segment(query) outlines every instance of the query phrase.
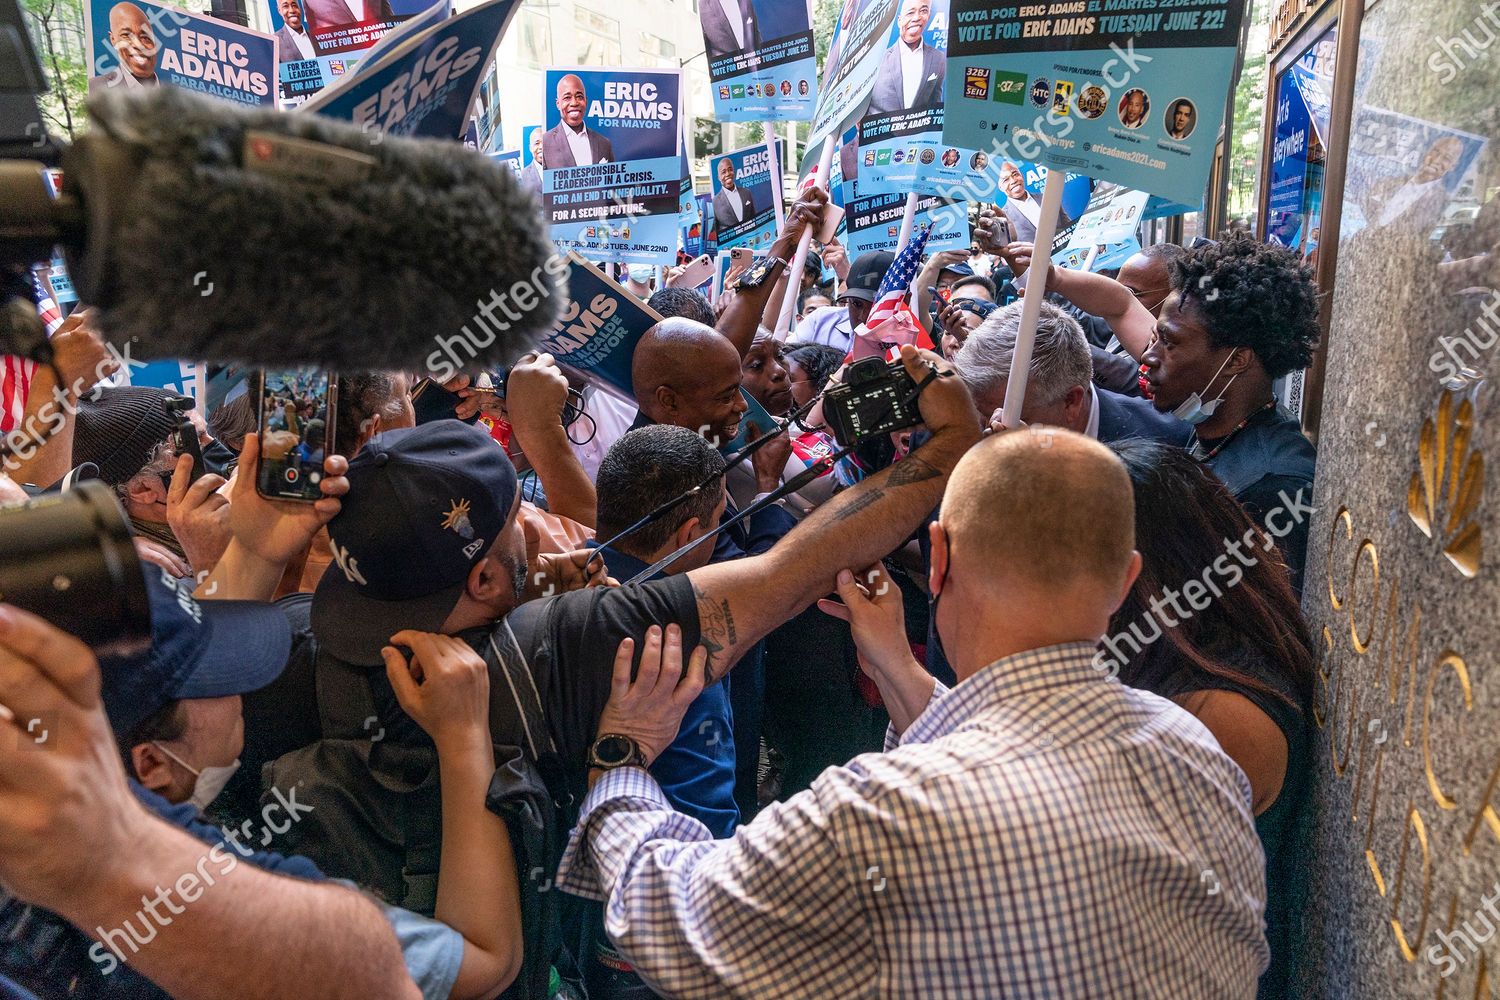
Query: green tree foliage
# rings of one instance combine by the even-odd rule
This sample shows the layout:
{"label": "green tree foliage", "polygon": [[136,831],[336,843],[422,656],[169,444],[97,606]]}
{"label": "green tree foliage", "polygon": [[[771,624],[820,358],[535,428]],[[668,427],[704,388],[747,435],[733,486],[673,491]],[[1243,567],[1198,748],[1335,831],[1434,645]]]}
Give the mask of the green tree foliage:
{"label": "green tree foliage", "polygon": [[1251,19],[1241,72],[1235,92],[1233,132],[1227,151],[1228,182],[1228,211],[1231,216],[1252,216],[1256,210],[1255,189],[1260,163],[1268,87],[1267,46],[1272,0],[1255,0],[1249,12]]}
{"label": "green tree foliage", "polygon": [[40,102],[43,117],[50,133],[60,138],[73,139],[85,120],[84,104],[87,91],[87,70],[84,52],[83,18],[81,0],[22,0],[22,7],[30,19],[33,39],[51,88]]}

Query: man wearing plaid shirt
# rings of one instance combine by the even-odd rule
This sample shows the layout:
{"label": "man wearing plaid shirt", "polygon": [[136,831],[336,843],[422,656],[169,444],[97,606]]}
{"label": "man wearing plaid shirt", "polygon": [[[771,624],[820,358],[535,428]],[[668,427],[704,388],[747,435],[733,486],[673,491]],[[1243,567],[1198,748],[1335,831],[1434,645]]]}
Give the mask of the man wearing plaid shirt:
{"label": "man wearing plaid shirt", "polygon": [[[880,686],[893,720],[886,753],[865,755],[821,775],[809,790],[767,810],[728,840],[714,841],[699,823],[672,811],[648,772],[630,763],[590,771],[591,788],[559,874],[564,889],[605,899],[607,933],[648,984],[668,997],[1251,997],[1269,958],[1263,934],[1264,868],[1244,776],[1199,722],[1169,701],[1123,686],[1094,665],[1095,644],[1137,573],[1130,480],[1113,453],[1087,438],[1061,430],[994,436],[968,452],[953,472],[933,534],[931,582],[939,635],[960,681],[950,692],[910,658],[903,636],[899,590],[878,570],[838,576],[839,601],[821,603],[851,622],[865,668]],[[628,641],[617,659],[614,690],[598,732],[627,737],[648,761],[675,736],[681,713],[702,683],[701,650],[684,672],[679,631],[652,629],[634,682]]]}

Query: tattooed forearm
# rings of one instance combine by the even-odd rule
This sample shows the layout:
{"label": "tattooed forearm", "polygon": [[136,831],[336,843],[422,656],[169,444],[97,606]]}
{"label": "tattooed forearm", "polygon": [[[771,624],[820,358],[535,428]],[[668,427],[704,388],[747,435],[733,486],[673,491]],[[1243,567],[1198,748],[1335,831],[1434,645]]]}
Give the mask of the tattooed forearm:
{"label": "tattooed forearm", "polygon": [[856,515],[881,500],[885,494],[880,488],[870,488],[856,492],[851,491],[849,499],[841,503],[837,499],[833,502],[840,505],[832,512],[831,519],[834,522],[842,521]]}
{"label": "tattooed forearm", "polygon": [[715,679],[723,676],[732,664],[728,661],[728,653],[738,644],[738,635],[728,599],[721,598],[716,600],[694,584],[694,589],[699,615],[700,642],[708,652],[707,670],[710,678]]}
{"label": "tattooed forearm", "polygon": [[843,504],[832,511],[832,522],[842,521],[856,515],[887,497],[887,491],[939,478],[944,473],[917,456],[908,456],[892,466],[884,482],[879,486],[872,486],[862,491],[850,491],[848,498]]}
{"label": "tattooed forearm", "polygon": [[889,489],[913,484],[936,478],[943,475],[938,469],[915,455],[911,455],[895,463],[885,484]]}

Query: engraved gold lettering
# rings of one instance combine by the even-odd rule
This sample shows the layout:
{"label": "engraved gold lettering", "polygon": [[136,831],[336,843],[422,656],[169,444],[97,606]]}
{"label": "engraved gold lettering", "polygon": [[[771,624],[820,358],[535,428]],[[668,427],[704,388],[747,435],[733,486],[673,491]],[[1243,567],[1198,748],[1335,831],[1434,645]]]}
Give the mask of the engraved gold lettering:
{"label": "engraved gold lettering", "polygon": [[[1371,639],[1373,638],[1378,610],[1380,586],[1378,552],[1373,542],[1365,537],[1357,550],[1351,571],[1349,600],[1350,608],[1350,632],[1352,645],[1358,654],[1363,655],[1368,652]],[[1361,556],[1368,551],[1371,565],[1372,587],[1368,604],[1371,615],[1365,637],[1361,638],[1358,625],[1358,580]]]}
{"label": "engraved gold lettering", "polygon": [[1431,741],[1431,711],[1436,683],[1444,667],[1450,667],[1458,677],[1463,694],[1465,711],[1471,711],[1473,702],[1472,693],[1467,667],[1463,659],[1451,649],[1444,649],[1429,674],[1423,701],[1421,731],[1422,752],[1427,783],[1435,801],[1442,810],[1457,809],[1457,802],[1442,791],[1434,768]]}
{"label": "engraved gold lettering", "polygon": [[[1416,806],[1408,805],[1390,911],[1390,921],[1398,946],[1404,959],[1409,962],[1414,962],[1424,938],[1430,907],[1431,877],[1431,855],[1425,824]],[[1410,834],[1415,831],[1422,856],[1422,878],[1421,901],[1415,938],[1408,938],[1404,924],[1399,916],[1405,880],[1410,841]]]}

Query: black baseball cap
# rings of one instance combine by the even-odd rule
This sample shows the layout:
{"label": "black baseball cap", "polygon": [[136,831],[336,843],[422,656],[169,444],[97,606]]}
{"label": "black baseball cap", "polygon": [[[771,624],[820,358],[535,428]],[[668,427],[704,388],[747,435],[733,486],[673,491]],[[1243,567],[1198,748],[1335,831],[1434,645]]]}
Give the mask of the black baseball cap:
{"label": "black baseball cap", "polygon": [[839,297],[840,301],[851,298],[873,303],[885,274],[894,261],[895,255],[888,251],[871,251],[857,257],[852,263],[845,287]]}
{"label": "black baseball cap", "polygon": [[311,602],[312,633],[326,650],[347,663],[372,666],[382,663],[380,652],[394,632],[404,629],[437,632],[463,594],[470,570],[482,560],[509,522],[518,491],[515,469],[503,450],[485,430],[450,418],[378,434],[349,462],[349,490],[338,514],[328,525],[334,560],[322,577]]}
{"label": "black baseball cap", "polygon": [[142,565],[149,600],[152,642],[148,652],[128,657],[103,657],[100,661],[103,703],[114,733],[121,738],[168,703],[178,700],[224,697],[258,690],[277,678],[286,665],[291,643],[290,626],[285,613],[275,605],[249,601],[196,601],[189,585],[155,566]]}

